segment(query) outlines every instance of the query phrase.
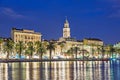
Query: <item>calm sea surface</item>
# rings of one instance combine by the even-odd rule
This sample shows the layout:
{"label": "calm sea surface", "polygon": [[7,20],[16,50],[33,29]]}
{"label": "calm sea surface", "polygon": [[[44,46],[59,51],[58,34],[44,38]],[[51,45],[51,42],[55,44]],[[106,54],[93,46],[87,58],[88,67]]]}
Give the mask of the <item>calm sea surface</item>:
{"label": "calm sea surface", "polygon": [[0,80],[120,80],[120,61],[107,61],[109,62],[103,61],[72,61],[59,61],[57,62],[33,62],[11,63],[0,63]]}

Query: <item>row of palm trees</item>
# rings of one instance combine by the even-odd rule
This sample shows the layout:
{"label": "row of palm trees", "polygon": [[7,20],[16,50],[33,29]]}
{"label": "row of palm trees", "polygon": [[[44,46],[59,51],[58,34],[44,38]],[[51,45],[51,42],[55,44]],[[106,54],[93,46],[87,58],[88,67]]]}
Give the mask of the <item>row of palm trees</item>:
{"label": "row of palm trees", "polygon": [[[21,58],[21,55],[26,55],[26,56],[28,55],[30,59],[32,59],[33,53],[37,53],[38,54],[40,59],[42,59],[43,54],[46,53],[47,49],[49,52],[49,59],[52,59],[52,51],[56,52],[55,51],[56,47],[56,43],[54,42],[50,42],[52,41],[46,42],[47,41],[42,42],[38,41],[34,43],[32,42],[24,43],[21,41],[17,42],[19,43],[14,43],[13,40],[9,39],[5,41],[5,43],[1,38],[0,40],[0,51],[2,51],[2,52],[7,54],[7,57],[5,58],[9,59],[9,56],[13,54],[11,53],[17,53],[19,54],[19,58]],[[112,45],[108,45],[107,47],[109,47],[109,49],[106,49],[106,46],[102,46],[97,46],[97,48],[98,54],[102,54],[103,57],[105,54],[112,56],[113,56],[114,51],[115,52],[120,54],[120,49],[116,48],[115,49]],[[81,50],[82,52],[83,58],[84,60],[85,50],[83,49],[79,49],[81,48],[77,46],[74,46],[72,47],[67,51],[68,55],[74,56],[72,55],[75,54],[75,58],[77,58],[78,54],[78,50],[79,51]],[[65,45],[65,42],[61,42],[57,44],[60,45],[61,51],[62,54],[63,50],[63,49]],[[94,46],[93,44],[91,48],[93,57],[94,57]],[[3,51],[2,49],[3,46]],[[4,42],[4,44],[2,43]]]}
{"label": "row of palm trees", "polygon": [[[21,58],[21,55],[27,55],[25,56],[29,55],[29,58],[32,59],[33,53],[34,53],[38,54],[40,59],[42,59],[43,53],[46,53],[46,50],[49,50],[50,54],[50,58],[51,60],[51,55],[53,50],[55,50],[55,44],[53,42],[49,42],[48,44],[48,42],[44,42],[36,41],[35,43],[31,42],[26,43],[26,44],[21,41],[17,42],[19,43],[14,43],[13,40],[9,39],[4,42],[1,38],[0,40],[0,50],[2,53],[6,53],[7,54],[6,58],[9,59],[9,56],[13,54],[11,53],[18,53],[19,54],[19,58]],[[3,49],[1,47],[2,45]]]}
{"label": "row of palm trees", "polygon": [[[101,46],[99,45],[92,45],[91,48],[92,58],[94,58],[96,53],[97,53],[97,56],[101,55],[101,58],[114,58],[114,55],[119,55],[120,57],[120,48],[116,48],[112,45]],[[83,59],[85,58],[85,55],[86,53],[90,55],[89,51],[88,53],[87,50],[85,50],[82,46],[82,50],[80,47],[74,46],[70,48],[67,53],[72,54],[72,55],[75,54],[75,57],[77,60],[78,52],[81,51]],[[107,55],[107,57],[104,56]],[[96,48],[96,49],[95,50],[95,48]],[[96,51],[96,52],[95,53],[95,51]]]}
{"label": "row of palm trees", "polygon": [[120,48],[116,47],[115,47],[112,45],[110,45],[106,46],[110,49],[105,50],[107,54],[107,55],[111,55],[109,56],[113,58],[115,54],[116,56],[118,54],[120,57]]}

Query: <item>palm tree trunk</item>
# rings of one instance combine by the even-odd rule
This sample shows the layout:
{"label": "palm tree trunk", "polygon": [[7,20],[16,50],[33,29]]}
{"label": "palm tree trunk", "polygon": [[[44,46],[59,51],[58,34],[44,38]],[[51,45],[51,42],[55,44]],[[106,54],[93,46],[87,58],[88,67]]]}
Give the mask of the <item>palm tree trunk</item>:
{"label": "palm tree trunk", "polygon": [[92,47],[92,59],[94,56],[94,49]]}
{"label": "palm tree trunk", "polygon": [[108,57],[108,51],[107,53],[107,59]]}
{"label": "palm tree trunk", "polygon": [[91,44],[91,51],[92,59],[94,57],[93,54],[93,46]]}
{"label": "palm tree trunk", "polygon": [[41,59],[41,53],[37,52],[39,53],[39,59]]}
{"label": "palm tree trunk", "polygon": [[30,59],[32,59],[32,52],[33,54],[32,50],[30,54]]}
{"label": "palm tree trunk", "polygon": [[82,48],[83,59],[84,61],[84,44]]}
{"label": "palm tree trunk", "polygon": [[113,50],[112,52],[112,59],[113,57]]}
{"label": "palm tree trunk", "polygon": [[61,49],[61,54],[62,52],[62,47]]}
{"label": "palm tree trunk", "polygon": [[75,49],[76,57],[77,60],[77,46]]}
{"label": "palm tree trunk", "polygon": [[52,50],[50,48],[49,52],[50,50],[50,61],[51,59]]}
{"label": "palm tree trunk", "polygon": [[54,49],[54,54],[56,54],[55,51]]}
{"label": "palm tree trunk", "polygon": [[42,57],[43,53],[42,52],[40,56],[41,58],[42,61]]}
{"label": "palm tree trunk", "polygon": [[7,59],[9,59],[9,52],[7,52]]}
{"label": "palm tree trunk", "polygon": [[20,45],[20,50],[19,57],[21,60],[21,47]]}

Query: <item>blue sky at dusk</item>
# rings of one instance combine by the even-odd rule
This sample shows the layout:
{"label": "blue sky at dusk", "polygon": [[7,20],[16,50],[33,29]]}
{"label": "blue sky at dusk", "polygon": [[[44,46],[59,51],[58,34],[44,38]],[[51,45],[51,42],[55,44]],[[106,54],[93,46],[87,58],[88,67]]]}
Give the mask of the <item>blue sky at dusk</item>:
{"label": "blue sky at dusk", "polygon": [[0,36],[3,37],[9,37],[10,35],[11,29],[12,27],[28,29],[32,29],[38,32],[41,32],[43,36],[44,39],[57,39],[62,36],[62,33],[63,25],[65,21],[65,16],[67,16],[70,25],[71,31],[71,35],[74,39],[75,38],[82,40],[84,38],[89,38],[89,37],[93,38],[97,38],[102,39],[105,43],[109,44],[111,43],[112,44],[117,42],[120,41],[120,0],[0,0]]}

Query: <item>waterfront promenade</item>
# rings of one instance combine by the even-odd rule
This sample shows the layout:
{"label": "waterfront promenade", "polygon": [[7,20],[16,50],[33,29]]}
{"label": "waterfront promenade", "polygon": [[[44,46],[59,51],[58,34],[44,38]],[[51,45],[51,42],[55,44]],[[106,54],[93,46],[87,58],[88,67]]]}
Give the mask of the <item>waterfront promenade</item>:
{"label": "waterfront promenade", "polygon": [[14,62],[46,62],[53,61],[51,62],[58,61],[109,61],[111,59],[83,59],[85,60],[81,59],[50,59],[52,60],[48,59],[42,59],[44,60],[36,59],[0,59],[0,63]]}

